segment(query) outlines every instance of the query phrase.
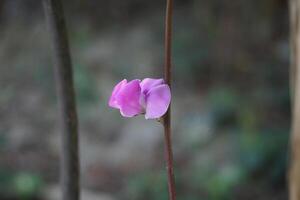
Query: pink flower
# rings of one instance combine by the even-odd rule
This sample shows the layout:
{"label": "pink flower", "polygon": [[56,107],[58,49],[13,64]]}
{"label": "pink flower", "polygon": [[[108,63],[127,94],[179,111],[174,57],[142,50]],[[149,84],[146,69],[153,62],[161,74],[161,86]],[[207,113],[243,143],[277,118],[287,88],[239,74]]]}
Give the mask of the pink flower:
{"label": "pink flower", "polygon": [[125,79],[118,83],[114,88],[111,96],[109,100],[109,106],[113,108],[119,109],[122,116],[127,117],[132,117],[141,114],[145,114],[145,119],[154,119],[159,118],[165,114],[169,106],[171,99],[171,94],[169,86],[165,84],[163,79],[154,79],[146,78],[141,81],[137,79],[133,80],[129,82]]}

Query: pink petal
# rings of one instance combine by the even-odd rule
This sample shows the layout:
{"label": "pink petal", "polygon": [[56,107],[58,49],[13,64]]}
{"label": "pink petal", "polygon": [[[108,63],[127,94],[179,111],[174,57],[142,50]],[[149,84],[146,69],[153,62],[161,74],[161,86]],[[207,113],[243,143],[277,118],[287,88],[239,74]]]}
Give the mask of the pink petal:
{"label": "pink petal", "polygon": [[140,84],[142,92],[142,93],[147,94],[150,90],[151,89],[156,86],[163,84],[164,84],[164,80],[162,79],[157,79],[145,78]]}
{"label": "pink petal", "polygon": [[145,118],[148,119],[154,119],[159,118],[165,114],[170,104],[171,98],[171,94],[169,86],[167,84],[164,84],[157,86],[149,90],[148,94],[146,98],[146,111]]}
{"label": "pink petal", "polygon": [[122,116],[127,117],[132,117],[136,115],[141,114],[143,109],[141,105],[140,104],[141,93],[140,80],[133,80],[126,84],[119,93],[117,100],[119,104],[120,108],[120,113],[121,111]]}
{"label": "pink petal", "polygon": [[110,107],[119,109],[120,108],[118,102],[117,103],[117,98],[121,89],[127,84],[127,80],[125,79],[124,79],[115,86],[112,92],[112,94],[109,100],[109,105]]}

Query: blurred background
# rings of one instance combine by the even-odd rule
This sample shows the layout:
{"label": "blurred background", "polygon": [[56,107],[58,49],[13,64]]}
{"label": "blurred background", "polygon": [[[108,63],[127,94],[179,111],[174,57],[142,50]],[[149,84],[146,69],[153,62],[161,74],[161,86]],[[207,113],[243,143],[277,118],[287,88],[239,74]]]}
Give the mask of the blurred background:
{"label": "blurred background", "polygon": [[[174,20],[172,124],[178,200],[287,200],[286,173],[288,158],[288,140],[290,128],[290,113],[288,68],[289,64],[288,11],[286,0],[262,0],[258,1],[240,0],[176,0]],[[163,130],[157,121],[145,120],[142,116],[128,119],[122,118],[117,110],[110,109],[107,104],[113,86],[123,78],[129,79],[150,77],[159,79],[163,74],[163,49],[165,1],[117,0],[64,0],[72,54],[80,125],[80,145],[83,200],[166,200],[168,195],[167,191],[164,153]],[[60,128],[53,72],[52,53],[41,0],[0,0],[0,189],[0,200],[59,200],[59,182]]]}

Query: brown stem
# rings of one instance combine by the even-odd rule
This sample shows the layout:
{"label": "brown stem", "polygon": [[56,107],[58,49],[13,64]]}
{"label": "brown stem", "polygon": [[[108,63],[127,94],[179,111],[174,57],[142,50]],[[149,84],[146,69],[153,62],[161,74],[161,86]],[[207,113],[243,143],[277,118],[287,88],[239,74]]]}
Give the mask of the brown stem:
{"label": "brown stem", "polygon": [[289,170],[288,174],[289,178],[289,200],[300,200],[300,122],[299,124],[300,118],[300,0],[289,0],[290,16],[290,40],[291,54],[290,83],[291,92],[292,116],[292,124],[290,144],[291,146],[291,157]]}
{"label": "brown stem", "polygon": [[53,45],[56,83],[57,89],[57,94],[60,108],[62,123],[62,150],[61,169],[60,173],[62,188],[62,200],[77,200],[80,198],[79,177],[78,136],[78,127],[75,96],[74,92],[72,66],[70,54],[66,27],[64,17],[63,8],[60,0],[44,0],[44,7],[46,16]]}
{"label": "brown stem", "polygon": [[[164,117],[163,124],[164,126],[165,144],[166,164],[168,176],[168,183],[169,199],[171,200],[175,200],[176,198],[175,183],[174,177],[173,158],[172,148],[171,135],[171,115],[170,117],[171,109],[171,104],[167,112]],[[172,20],[173,4],[173,0],[167,0],[166,12],[165,25],[165,57],[164,76],[166,82],[170,87],[171,89],[171,62],[172,28]]]}

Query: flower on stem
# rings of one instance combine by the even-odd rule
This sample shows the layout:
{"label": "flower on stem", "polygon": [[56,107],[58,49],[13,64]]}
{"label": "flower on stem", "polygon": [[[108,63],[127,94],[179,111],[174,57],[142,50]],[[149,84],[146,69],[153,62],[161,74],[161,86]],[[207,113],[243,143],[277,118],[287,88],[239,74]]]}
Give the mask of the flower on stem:
{"label": "flower on stem", "polygon": [[145,114],[145,119],[157,119],[163,116],[167,111],[170,104],[171,98],[171,94],[169,86],[165,83],[163,79],[156,79],[146,78],[141,81],[137,79],[133,80],[129,82],[125,79],[118,83],[113,89],[112,94],[109,100],[109,106],[113,108],[119,109],[122,116],[127,117],[132,117],[141,114]]}

